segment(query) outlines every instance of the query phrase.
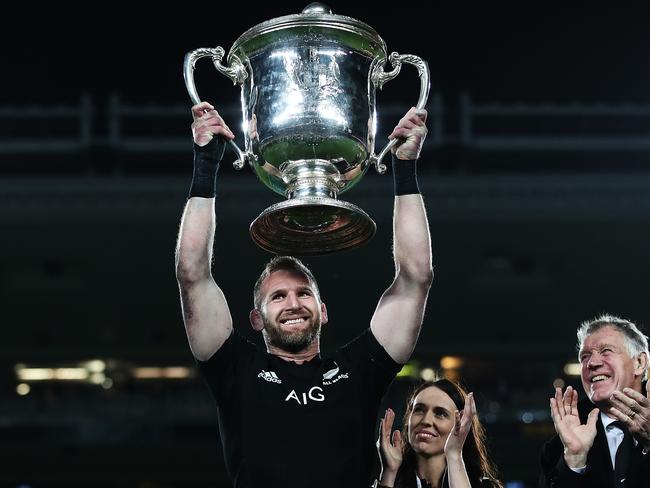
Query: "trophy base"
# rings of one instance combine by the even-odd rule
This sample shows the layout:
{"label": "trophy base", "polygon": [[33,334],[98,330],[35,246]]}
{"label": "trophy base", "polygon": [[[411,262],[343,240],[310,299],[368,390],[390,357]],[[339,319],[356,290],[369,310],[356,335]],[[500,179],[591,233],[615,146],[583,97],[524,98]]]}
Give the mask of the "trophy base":
{"label": "trophy base", "polygon": [[254,242],[262,248],[273,253],[301,256],[329,254],[361,246],[373,237],[376,231],[376,224],[363,210],[350,203],[323,196],[306,196],[288,200],[268,207],[250,225],[250,234]]}

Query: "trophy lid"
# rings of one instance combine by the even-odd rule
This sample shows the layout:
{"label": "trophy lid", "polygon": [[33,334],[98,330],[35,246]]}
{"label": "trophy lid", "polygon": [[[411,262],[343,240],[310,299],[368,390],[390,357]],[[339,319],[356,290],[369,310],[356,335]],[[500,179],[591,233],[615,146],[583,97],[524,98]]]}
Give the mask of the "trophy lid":
{"label": "trophy lid", "polygon": [[295,14],[274,18],[259,24],[249,29],[236,40],[230,50],[230,54],[242,51],[250,56],[277,40],[283,38],[293,30],[302,33],[318,33],[327,32],[329,36],[344,44],[371,57],[386,57],[386,45],[384,41],[372,27],[365,23],[350,17],[334,14],[330,8],[324,4],[316,2],[310,4],[299,14]]}

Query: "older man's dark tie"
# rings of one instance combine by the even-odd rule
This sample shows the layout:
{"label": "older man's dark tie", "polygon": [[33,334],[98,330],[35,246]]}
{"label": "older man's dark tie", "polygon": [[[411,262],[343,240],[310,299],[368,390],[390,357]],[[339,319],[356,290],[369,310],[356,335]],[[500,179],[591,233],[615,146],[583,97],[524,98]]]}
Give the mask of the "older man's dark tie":
{"label": "older man's dark tie", "polygon": [[615,483],[615,487],[626,487],[625,481],[627,474],[633,455],[635,446],[633,437],[624,423],[620,421],[616,421],[611,424],[618,427],[625,433],[622,441],[618,447],[615,458],[615,465],[614,469]]}

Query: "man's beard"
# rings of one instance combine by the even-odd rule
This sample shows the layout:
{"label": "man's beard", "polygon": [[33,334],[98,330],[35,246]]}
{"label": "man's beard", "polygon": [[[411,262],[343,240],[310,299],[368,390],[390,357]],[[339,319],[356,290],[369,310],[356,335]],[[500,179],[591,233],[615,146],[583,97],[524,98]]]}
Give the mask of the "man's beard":
{"label": "man's beard", "polygon": [[315,341],[320,336],[321,322],[320,317],[308,319],[312,321],[310,327],[299,331],[291,331],[283,330],[281,326],[277,326],[269,321],[267,317],[263,315],[264,329],[264,336],[267,344],[290,353],[296,353],[305,349]]}

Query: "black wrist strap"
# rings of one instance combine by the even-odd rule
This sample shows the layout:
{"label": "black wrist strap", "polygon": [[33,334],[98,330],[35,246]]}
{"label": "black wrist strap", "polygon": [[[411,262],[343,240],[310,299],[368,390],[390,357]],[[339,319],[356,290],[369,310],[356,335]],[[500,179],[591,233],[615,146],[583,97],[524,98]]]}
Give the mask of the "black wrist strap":
{"label": "black wrist strap", "polygon": [[209,143],[204,146],[199,146],[194,143],[194,167],[193,176],[188,198],[197,197],[212,198],[216,196],[216,177],[220,162],[223,156],[225,148],[225,139],[221,136],[215,136]]}
{"label": "black wrist strap", "polygon": [[420,190],[418,184],[416,170],[416,164],[417,160],[403,160],[397,159],[393,154],[392,159],[392,164],[394,183],[394,192],[396,196],[411,194],[419,194]]}

